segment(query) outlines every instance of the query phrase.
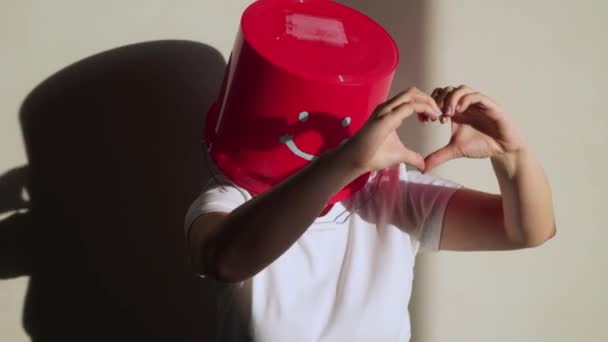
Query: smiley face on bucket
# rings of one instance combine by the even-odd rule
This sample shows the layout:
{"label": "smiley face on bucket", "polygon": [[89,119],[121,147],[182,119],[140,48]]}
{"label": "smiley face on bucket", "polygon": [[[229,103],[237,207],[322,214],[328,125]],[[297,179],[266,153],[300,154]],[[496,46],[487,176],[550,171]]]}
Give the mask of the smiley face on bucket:
{"label": "smiley face on bucket", "polygon": [[299,123],[293,126],[290,131],[279,138],[280,143],[285,145],[294,156],[310,162],[319,157],[321,153],[338,145],[345,143],[350,135],[351,117],[347,116],[341,119],[335,116],[322,113],[310,113],[306,111],[301,111],[298,116]]}

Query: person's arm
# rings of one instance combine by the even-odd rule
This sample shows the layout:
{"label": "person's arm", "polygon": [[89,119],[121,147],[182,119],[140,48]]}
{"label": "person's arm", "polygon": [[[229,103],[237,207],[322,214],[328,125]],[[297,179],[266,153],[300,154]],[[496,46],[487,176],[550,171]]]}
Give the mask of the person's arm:
{"label": "person's arm", "polygon": [[471,251],[476,250],[507,250],[539,246],[554,236],[556,232],[551,192],[549,183],[539,162],[534,157],[526,140],[515,128],[508,117],[499,106],[485,96],[466,87],[462,86],[458,88],[448,88],[436,91],[434,95],[439,105],[445,108],[446,113],[452,120],[452,139],[448,145],[427,157],[427,170],[450,159],[461,157],[479,158],[490,157],[500,188],[500,195],[486,193],[465,188],[458,190],[449,200],[444,219],[440,245],[441,250]]}
{"label": "person's arm", "polygon": [[213,213],[200,216],[194,221],[190,233],[195,262],[202,274],[207,274],[226,281],[238,281],[248,278],[272,262],[294,243],[314,221],[332,195],[357,177],[357,172],[347,163],[340,160],[340,155],[334,151],[323,155],[306,168],[278,186],[250,200],[230,213]]}
{"label": "person's arm", "polygon": [[495,158],[492,162],[501,191],[500,195],[490,194],[468,189],[461,189],[454,194],[449,203],[446,211],[440,249],[445,250],[508,250],[539,246],[554,236],[556,232],[550,187],[539,163],[528,151],[523,151],[508,158]]}
{"label": "person's arm", "polygon": [[395,131],[406,117],[415,112],[421,113],[435,120],[438,116],[439,109],[432,98],[413,88],[396,96],[378,107],[363,128],[344,145],[326,153],[305,168],[274,188],[252,199],[229,213],[212,213],[200,216],[192,224],[189,237],[193,263],[199,273],[217,278],[224,281],[237,282],[252,277],[279,257],[302,235],[318,216],[331,196],[361,174],[404,162],[424,169],[424,160],[420,155],[407,149],[401,144]]}

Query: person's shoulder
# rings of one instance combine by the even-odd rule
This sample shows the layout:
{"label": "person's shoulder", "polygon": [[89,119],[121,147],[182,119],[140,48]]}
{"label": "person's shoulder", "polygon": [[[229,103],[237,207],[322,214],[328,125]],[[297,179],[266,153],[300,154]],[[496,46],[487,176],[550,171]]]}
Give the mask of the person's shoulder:
{"label": "person's shoulder", "polygon": [[200,194],[191,204],[187,211],[185,221],[185,227],[187,231],[195,219],[202,215],[219,212],[224,213],[229,213],[252,198],[251,194],[242,188],[225,179],[213,177],[203,188]]}
{"label": "person's shoulder", "polygon": [[211,200],[217,200],[223,197],[235,199],[241,199],[245,201],[249,200],[252,196],[249,192],[232,181],[222,173],[207,151],[204,155],[204,163],[208,173],[209,179],[203,188],[195,202],[205,202]]}
{"label": "person's shoulder", "polygon": [[373,173],[365,186],[350,202],[361,204],[369,204],[375,207],[385,207],[390,204],[394,204],[401,201],[402,197],[408,194],[412,195],[421,191],[427,192],[430,188],[437,189],[457,188],[461,187],[458,183],[438,176],[423,173],[416,169],[409,168],[406,164],[399,164]]}
{"label": "person's shoulder", "polygon": [[356,211],[368,215],[376,215],[378,211],[382,211],[386,209],[387,203],[392,201],[397,192],[396,191],[399,185],[401,165],[396,165],[388,168],[372,172],[366,184],[351,197],[344,201],[344,205],[352,211]]}
{"label": "person's shoulder", "polygon": [[252,197],[251,193],[239,186],[222,175],[214,175],[203,188],[198,200],[205,202],[222,200],[226,200],[240,202],[245,202],[251,199]]}

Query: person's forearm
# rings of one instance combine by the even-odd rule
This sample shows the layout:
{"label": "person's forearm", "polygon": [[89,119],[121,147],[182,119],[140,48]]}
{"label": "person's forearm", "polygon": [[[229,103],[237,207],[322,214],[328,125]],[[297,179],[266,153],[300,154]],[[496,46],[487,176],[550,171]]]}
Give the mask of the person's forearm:
{"label": "person's forearm", "polygon": [[527,147],[517,152],[493,158],[492,163],[501,190],[505,229],[512,240],[530,246],[536,246],[543,243],[554,235],[556,230],[555,225],[551,191],[548,181],[540,164],[534,157],[532,153]]}
{"label": "person's forearm", "polygon": [[212,255],[208,256],[222,278],[236,281],[248,278],[259,272],[285,252],[306,230],[318,216],[330,198],[360,174],[346,162],[341,159],[338,150],[327,153],[281,184],[265,193],[255,197],[229,214],[215,232],[212,242],[213,250]]}

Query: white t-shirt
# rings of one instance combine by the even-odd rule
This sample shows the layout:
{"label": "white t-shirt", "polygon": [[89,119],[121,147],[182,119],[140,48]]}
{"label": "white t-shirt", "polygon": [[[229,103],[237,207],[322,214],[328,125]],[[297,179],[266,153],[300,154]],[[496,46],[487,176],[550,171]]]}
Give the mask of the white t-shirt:
{"label": "white t-shirt", "polygon": [[[449,181],[407,170],[403,164],[374,174],[363,188],[348,200],[336,204],[325,216],[319,217],[303,235],[280,257],[250,280],[241,285],[226,285],[227,290],[218,309],[221,321],[221,341],[243,341],[248,333],[260,342],[365,341],[410,341],[410,320],[408,311],[416,252],[419,244],[431,250],[438,249],[443,219],[448,200],[459,186]],[[186,234],[194,220],[201,214],[212,212],[229,212],[251,199],[251,195],[243,189],[222,181],[210,185],[192,205],[186,217]]]}

